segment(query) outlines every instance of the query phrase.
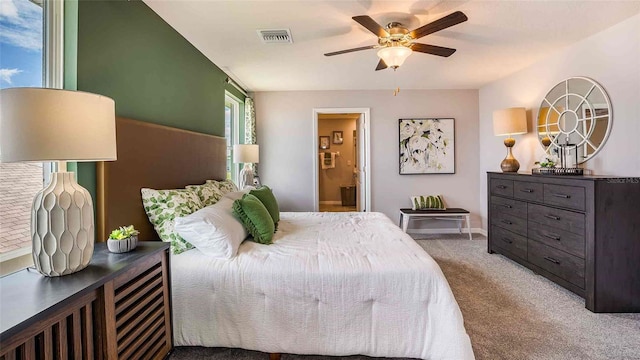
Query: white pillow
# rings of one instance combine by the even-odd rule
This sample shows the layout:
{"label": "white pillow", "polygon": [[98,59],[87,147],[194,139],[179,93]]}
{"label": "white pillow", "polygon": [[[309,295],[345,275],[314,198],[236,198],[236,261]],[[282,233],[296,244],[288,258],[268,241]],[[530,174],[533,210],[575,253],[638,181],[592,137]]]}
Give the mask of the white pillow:
{"label": "white pillow", "polygon": [[216,258],[230,259],[236,255],[239,247],[243,240],[248,236],[248,232],[240,221],[233,215],[232,210],[233,200],[227,198],[223,198],[215,204],[204,208],[184,217],[175,218],[175,230],[179,235],[206,255]]}
{"label": "white pillow", "polygon": [[231,192],[229,192],[223,195],[224,198],[230,199],[234,201],[242,198],[243,196],[244,195],[249,193],[250,191],[255,189],[255,187],[251,186],[246,186],[243,190]]}

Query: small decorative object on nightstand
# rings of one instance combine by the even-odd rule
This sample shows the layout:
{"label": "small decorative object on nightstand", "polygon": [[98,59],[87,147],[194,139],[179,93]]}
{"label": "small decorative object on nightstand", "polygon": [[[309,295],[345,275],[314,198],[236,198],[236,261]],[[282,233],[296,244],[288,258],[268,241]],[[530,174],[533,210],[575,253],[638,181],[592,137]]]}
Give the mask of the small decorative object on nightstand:
{"label": "small decorative object on nightstand", "polygon": [[501,163],[501,168],[503,172],[516,172],[519,170],[520,166],[519,162],[513,157],[512,148],[515,144],[515,139],[512,138],[512,135],[523,134],[527,133],[526,113],[525,108],[510,108],[506,109],[494,111],[493,116],[493,127],[495,136],[502,136],[506,135],[509,137],[503,141],[507,149],[507,155]]}
{"label": "small decorative object on nightstand", "polygon": [[131,226],[121,227],[112,231],[107,241],[107,246],[109,251],[113,253],[123,253],[131,251],[135,249],[137,245],[138,241],[138,237],[139,231],[135,229],[133,225],[129,225]]}

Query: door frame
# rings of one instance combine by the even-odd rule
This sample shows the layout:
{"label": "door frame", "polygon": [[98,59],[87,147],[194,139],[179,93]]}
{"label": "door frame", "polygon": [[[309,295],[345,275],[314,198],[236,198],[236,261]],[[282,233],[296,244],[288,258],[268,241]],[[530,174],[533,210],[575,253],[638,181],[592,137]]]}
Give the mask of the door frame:
{"label": "door frame", "polygon": [[358,113],[362,116],[364,125],[365,138],[361,140],[358,136],[358,141],[364,140],[364,153],[359,157],[358,161],[364,160],[365,168],[365,196],[364,207],[360,210],[363,212],[371,212],[371,190],[370,147],[370,139],[371,135],[370,126],[370,108],[313,108],[312,117],[313,128],[312,132],[313,136],[311,143],[313,147],[312,153],[314,154],[312,163],[313,169],[313,184],[314,188],[313,197],[313,201],[314,211],[319,211],[319,157],[317,156],[319,146],[318,141],[318,118],[320,114]]}

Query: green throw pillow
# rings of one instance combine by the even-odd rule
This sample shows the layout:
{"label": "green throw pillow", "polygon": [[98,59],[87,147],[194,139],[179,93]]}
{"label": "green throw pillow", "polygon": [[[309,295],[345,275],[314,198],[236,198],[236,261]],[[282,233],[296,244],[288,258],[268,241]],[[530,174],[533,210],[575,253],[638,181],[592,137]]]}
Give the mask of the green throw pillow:
{"label": "green throw pillow", "polygon": [[142,188],[141,192],[144,210],[159,236],[162,241],[171,243],[171,249],[174,254],[178,254],[195,247],[178,235],[174,230],[175,218],[186,216],[200,210],[203,206],[199,198],[195,192],[184,189],[158,190],[146,188]]}
{"label": "green throw pillow", "polygon": [[420,196],[412,196],[411,199],[412,206],[412,210],[418,210],[439,209],[445,209],[444,201],[440,195],[435,195],[431,196],[425,195]]}
{"label": "green throw pillow", "polygon": [[272,218],[264,204],[255,196],[250,194],[246,194],[240,199],[233,202],[233,214],[240,218],[243,223],[256,242],[264,244],[271,244],[275,230],[275,226]]}
{"label": "green throw pillow", "polygon": [[280,219],[279,214],[279,207],[276,199],[272,191],[268,186],[264,185],[257,189],[251,190],[249,194],[253,195],[261,201],[268,211],[272,218],[276,228],[278,223]]}

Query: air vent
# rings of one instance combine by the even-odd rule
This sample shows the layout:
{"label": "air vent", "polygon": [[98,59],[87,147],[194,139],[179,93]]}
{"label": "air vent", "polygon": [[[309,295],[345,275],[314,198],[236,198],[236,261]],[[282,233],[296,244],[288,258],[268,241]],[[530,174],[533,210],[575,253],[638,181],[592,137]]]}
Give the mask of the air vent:
{"label": "air vent", "polygon": [[291,34],[289,29],[271,29],[267,30],[256,30],[259,36],[263,43],[291,43],[293,42]]}

